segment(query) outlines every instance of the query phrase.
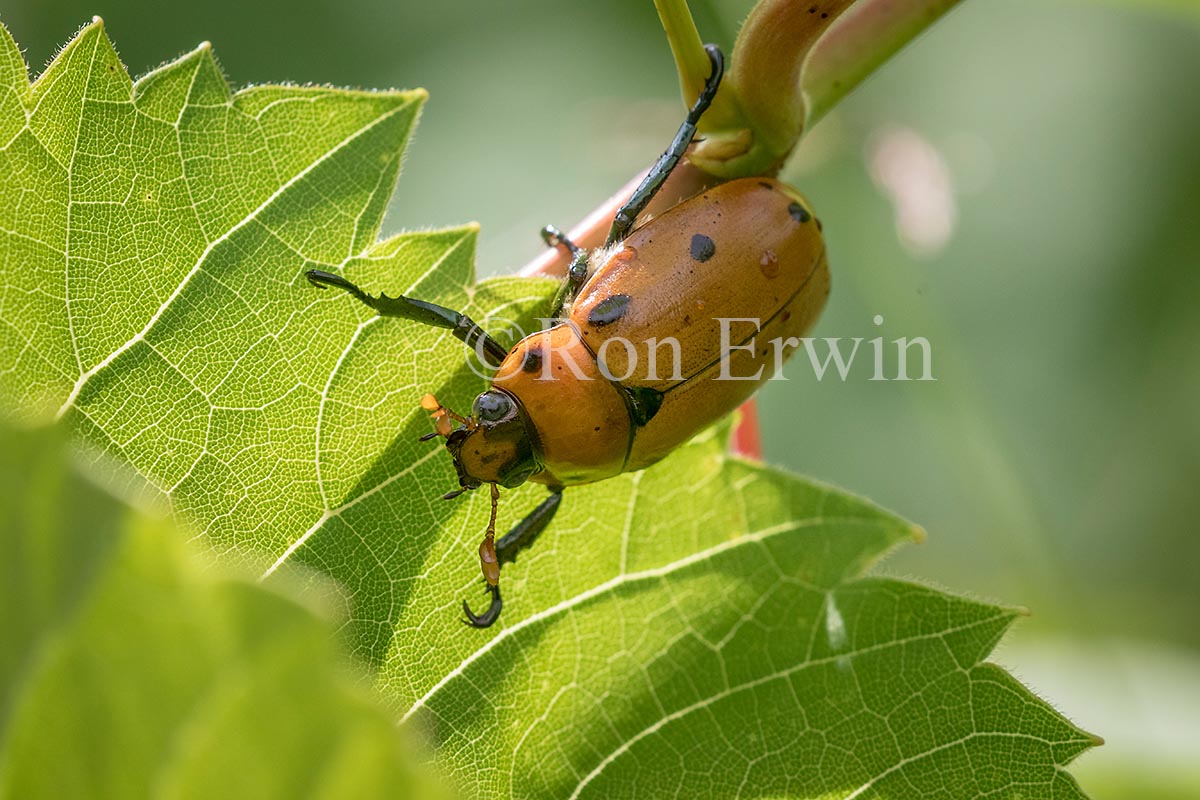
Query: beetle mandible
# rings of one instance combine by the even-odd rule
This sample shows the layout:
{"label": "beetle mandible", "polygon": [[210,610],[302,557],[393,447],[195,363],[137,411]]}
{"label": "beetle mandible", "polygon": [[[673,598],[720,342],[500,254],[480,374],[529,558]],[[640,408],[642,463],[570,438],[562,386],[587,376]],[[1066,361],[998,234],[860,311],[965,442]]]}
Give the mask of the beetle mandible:
{"label": "beetle mandible", "polygon": [[[723,56],[715,45],[706,45],[713,72],[672,142],[615,217],[604,247],[589,253],[549,225],[541,233],[548,246],[565,248],[572,260],[553,303],[555,324],[505,348],[463,313],[408,297],[371,296],[340,275],[314,270],[305,273],[314,286],[342,288],[384,316],[399,317],[447,329],[498,369],[488,389],[475,398],[470,415],[457,414],[426,394],[420,403],[433,415],[436,430],[421,439],[443,436],[460,484],[446,499],[490,484],[491,515],[478,553],[491,605],[478,615],[463,601],[467,625],[486,629],[501,614],[500,570],[545,529],[559,507],[564,488],[594,482],[651,465],[747,400],[772,370],[774,353],[759,342],[801,336],[819,315],[829,291],[829,274],[821,228],[806,200],[787,185],[770,178],[739,178],[716,186],[635,227],[636,221],[692,143],[698,122],[715,95],[724,71]],[[499,541],[494,540],[499,487],[512,488],[529,481],[546,485],[551,494]],[[673,337],[671,374],[660,379],[656,352],[667,336]],[[734,340],[734,321],[744,326]]]}

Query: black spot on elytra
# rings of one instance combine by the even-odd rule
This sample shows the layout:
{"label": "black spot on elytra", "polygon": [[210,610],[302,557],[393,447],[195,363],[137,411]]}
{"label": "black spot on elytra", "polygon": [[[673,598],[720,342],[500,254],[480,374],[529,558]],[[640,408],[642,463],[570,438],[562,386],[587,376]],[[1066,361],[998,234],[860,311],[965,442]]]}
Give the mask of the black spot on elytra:
{"label": "black spot on elytra", "polygon": [[811,218],[809,212],[800,204],[796,202],[792,202],[788,207],[788,211],[792,218],[798,223],[807,223]]}
{"label": "black spot on elytra", "polygon": [[540,371],[542,364],[542,354],[539,348],[532,348],[526,351],[522,365],[522,370],[527,373],[532,373]]}
{"label": "black spot on elytra", "polygon": [[819,218],[817,218],[816,221],[816,225],[819,231],[823,231],[823,226]]}
{"label": "black spot on elytra", "polygon": [[690,254],[693,259],[700,262],[707,262],[715,253],[715,244],[711,238],[703,234],[698,233],[692,236],[690,247]]}
{"label": "black spot on elytra", "polygon": [[596,305],[589,314],[588,321],[591,326],[601,327],[612,323],[622,318],[627,313],[630,300],[630,295],[616,294],[605,299]]}

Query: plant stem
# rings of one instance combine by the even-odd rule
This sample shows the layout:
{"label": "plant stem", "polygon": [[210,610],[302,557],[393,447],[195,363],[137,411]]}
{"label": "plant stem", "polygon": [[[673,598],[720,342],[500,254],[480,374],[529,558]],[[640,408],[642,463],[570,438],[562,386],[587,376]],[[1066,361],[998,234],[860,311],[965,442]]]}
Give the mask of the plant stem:
{"label": "plant stem", "polygon": [[[711,62],[704,48],[704,44],[692,17],[687,0],[655,0],[655,5],[664,29],[676,63],[684,106],[689,107],[704,89],[711,72]],[[705,113],[700,126],[702,130],[718,129],[741,124],[741,117],[732,91],[722,87],[713,102]]]}

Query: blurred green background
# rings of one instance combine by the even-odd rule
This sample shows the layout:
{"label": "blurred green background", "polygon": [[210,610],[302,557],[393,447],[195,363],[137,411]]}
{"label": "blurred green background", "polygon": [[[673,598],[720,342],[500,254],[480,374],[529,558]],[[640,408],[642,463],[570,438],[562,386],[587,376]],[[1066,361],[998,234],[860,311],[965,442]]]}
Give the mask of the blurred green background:
{"label": "blurred green background", "polygon": [[[1109,745],[1085,757],[1075,771],[1096,798],[1200,797],[1200,534],[1200,26],[1200,7],[1185,0],[1139,4],[1082,0],[969,0],[892,61],[813,131],[783,175],[809,196],[825,224],[835,291],[814,335],[825,337],[924,336],[932,343],[934,382],[874,382],[866,344],[847,381],[815,381],[802,353],[760,396],[768,460],[864,494],[927,527],[929,542],[896,554],[882,569],[1030,608],[1034,615],[1003,642],[995,658]],[[138,0],[7,1],[0,15],[36,70],[91,16],[98,13],[135,76],[207,39],[234,85],[286,81],[370,87],[427,87],[432,94],[385,225],[385,232],[479,220],[481,275],[511,272],[539,252],[538,227],[572,224],[654,157],[672,134],[682,111],[671,57],[649,0],[565,4],[539,0],[446,3],[321,0],[157,4]],[[751,1],[696,2],[692,3],[703,37],[729,46]]]}

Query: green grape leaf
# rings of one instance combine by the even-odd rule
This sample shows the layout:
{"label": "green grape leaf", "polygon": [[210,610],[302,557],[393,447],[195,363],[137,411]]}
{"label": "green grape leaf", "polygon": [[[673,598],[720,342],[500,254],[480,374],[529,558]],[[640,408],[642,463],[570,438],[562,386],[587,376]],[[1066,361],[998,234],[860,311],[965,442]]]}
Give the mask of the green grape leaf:
{"label": "green grape leaf", "polygon": [[[509,592],[534,608],[481,646],[460,644],[445,593],[423,593],[405,614],[381,680],[404,700],[405,720],[431,734],[448,767],[475,796],[566,797],[707,796],[832,797],[1083,797],[1062,766],[1095,743],[1002,670],[982,661],[1019,613],[900,580],[861,577],[864,570],[892,546],[921,535],[918,530],[856,497],[725,455],[723,429],[700,436],[663,465],[567,494],[556,525],[508,582]],[[469,548],[470,532],[450,548]]]}
{"label": "green grape leaf", "polygon": [[16,433],[0,427],[0,532],[6,579],[0,587],[0,798],[253,797],[257,798],[443,796],[377,699],[362,691],[336,651],[332,629],[307,609],[251,581],[225,575],[197,556],[173,527],[160,519],[134,514],[68,467],[56,430]]}
{"label": "green grape leaf", "polygon": [[[431,426],[417,400],[428,391],[453,408],[465,409],[484,384],[449,333],[380,317],[341,292],[316,291],[302,277],[309,267],[343,273],[372,293],[408,294],[466,311],[490,330],[529,331],[548,307],[552,284],[512,279],[473,283],[474,225],[375,240],[424,93],[257,86],[231,95],[206,46],[131,83],[98,23],[85,28],[31,87],[11,39],[0,41],[0,370],[4,402],[29,419],[57,415],[96,452],[129,465],[164,494],[225,560],[249,564],[269,582],[295,574],[332,578],[345,590],[351,611],[343,632],[355,654],[372,666],[399,719],[434,742],[438,761],[467,794],[536,797],[686,794],[809,797],[972,796],[1081,797],[1064,766],[1095,742],[985,658],[1017,612],[900,581],[863,576],[873,562],[920,530],[859,498],[728,456],[719,426],[647,471],[567,491],[558,517],[534,548],[504,570],[505,612],[497,626],[482,632],[461,625],[461,600],[485,605],[476,550],[488,514],[486,492],[441,500],[458,482],[442,447],[417,441]],[[498,528],[506,530],[545,495],[528,485],[503,495]]]}

